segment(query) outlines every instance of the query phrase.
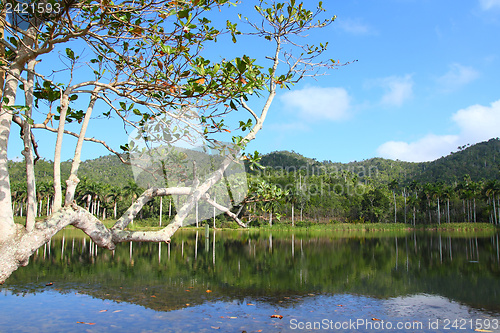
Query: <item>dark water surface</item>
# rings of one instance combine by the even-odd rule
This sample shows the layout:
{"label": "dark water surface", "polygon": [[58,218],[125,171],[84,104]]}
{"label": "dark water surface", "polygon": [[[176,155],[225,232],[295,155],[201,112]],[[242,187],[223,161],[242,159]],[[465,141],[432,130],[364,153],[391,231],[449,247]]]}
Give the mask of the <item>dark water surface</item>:
{"label": "dark water surface", "polygon": [[261,232],[236,231],[210,232],[207,238],[204,231],[182,231],[175,235],[172,244],[122,244],[113,252],[101,249],[73,230],[66,230],[37,252],[28,266],[17,270],[0,289],[0,332],[284,332],[307,331],[372,332],[500,332],[500,264],[499,235],[472,236],[461,233],[358,234]]}

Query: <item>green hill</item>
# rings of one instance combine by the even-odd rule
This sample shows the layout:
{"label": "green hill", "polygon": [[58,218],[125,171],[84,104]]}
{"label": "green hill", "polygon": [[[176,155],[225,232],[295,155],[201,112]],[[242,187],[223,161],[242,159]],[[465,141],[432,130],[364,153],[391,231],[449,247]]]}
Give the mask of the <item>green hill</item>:
{"label": "green hill", "polygon": [[[291,191],[285,199],[270,205],[263,201],[247,207],[246,214],[256,214],[256,226],[262,221],[268,222],[272,216],[290,219],[292,206],[296,209],[296,218],[320,222],[392,222],[396,220],[407,223],[439,223],[447,221],[488,222],[497,224],[500,220],[496,206],[500,206],[499,190],[500,140],[496,138],[467,147],[461,147],[459,151],[431,162],[415,163],[379,158],[347,163],[321,162],[294,152],[280,151],[267,154],[262,157],[261,164],[266,167],[263,171],[251,171],[251,184],[265,188],[266,184]],[[122,189],[133,177],[131,166],[121,163],[116,156],[110,155],[82,162],[79,174],[83,188],[94,190],[104,183]],[[25,179],[23,162],[9,162],[11,182],[17,189],[22,189]],[[40,160],[35,167],[37,182],[52,181],[52,161]],[[159,213],[158,199],[144,211],[144,217],[152,217]],[[131,201],[127,199],[118,201],[118,214],[123,213]],[[63,179],[69,175],[70,160],[61,165]],[[112,208],[112,202],[108,200],[101,207]],[[17,201],[22,201],[22,195],[18,196]],[[272,207],[274,215],[268,212]]]}
{"label": "green hill", "polygon": [[262,157],[261,164],[266,167],[278,170],[282,169],[287,171],[302,170],[312,173],[325,172],[335,173],[350,172],[358,176],[362,180],[366,177],[375,178],[382,183],[387,183],[395,179],[402,183],[409,183],[415,180],[422,183],[430,182],[432,183],[440,181],[447,183],[453,183],[462,179],[467,173],[473,181],[499,178],[500,154],[500,141],[497,137],[488,141],[469,146],[449,155],[430,162],[421,162],[417,163],[379,158],[374,158],[362,161],[356,161],[348,163],[335,163],[331,161],[318,162],[314,159],[305,157],[295,152],[278,151],[267,154]]}
{"label": "green hill", "polygon": [[[459,150],[459,151],[431,162],[423,162],[417,163],[379,158],[375,158],[347,163],[337,163],[330,161],[324,161],[320,162],[312,158],[305,157],[295,152],[283,151],[278,151],[267,154],[262,157],[261,164],[269,169],[282,170],[291,172],[301,170],[310,174],[331,173],[350,173],[358,176],[361,181],[367,177],[380,183],[385,184],[395,179],[402,183],[409,183],[415,180],[421,183],[442,181],[446,183],[451,183],[461,180],[467,173],[474,182],[485,179],[499,179],[500,161],[500,142],[499,138],[495,138]],[[100,182],[121,187],[133,178],[131,167],[120,162],[116,156],[110,155],[82,162],[79,173],[80,177],[86,177],[89,181]],[[52,161],[39,160],[35,168],[37,181],[52,180]],[[9,162],[11,182],[24,181],[24,162]],[[71,161],[66,161],[61,164],[63,179],[69,175]]]}

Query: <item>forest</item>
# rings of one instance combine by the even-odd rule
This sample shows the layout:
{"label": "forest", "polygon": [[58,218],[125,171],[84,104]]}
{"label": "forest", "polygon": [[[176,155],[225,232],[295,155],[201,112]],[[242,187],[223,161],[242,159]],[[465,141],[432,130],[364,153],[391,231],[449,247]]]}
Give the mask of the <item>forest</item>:
{"label": "forest", "polygon": [[[377,158],[347,163],[336,163],[308,158],[294,152],[280,151],[261,156],[257,167],[251,168],[247,165],[248,189],[247,195],[241,203],[234,203],[233,211],[250,226],[306,223],[403,223],[414,225],[459,222],[483,222],[499,225],[500,221],[500,139],[494,138],[486,142],[460,147],[457,152],[431,162],[414,163]],[[117,219],[144,190],[135,183],[130,166],[120,162],[116,156],[109,155],[83,162],[81,168],[81,180],[76,190],[75,200],[96,216],[103,219]],[[41,159],[35,165],[38,219],[51,214],[53,196],[52,162]],[[168,196],[151,200],[141,212],[137,224],[155,227],[160,222],[166,224],[175,214],[175,200]],[[12,200],[16,217],[25,215],[26,195],[26,185],[23,162],[9,161],[9,170],[12,181]],[[237,226],[226,214],[213,218],[217,226]],[[64,178],[70,174],[71,161],[61,163],[61,171]]]}

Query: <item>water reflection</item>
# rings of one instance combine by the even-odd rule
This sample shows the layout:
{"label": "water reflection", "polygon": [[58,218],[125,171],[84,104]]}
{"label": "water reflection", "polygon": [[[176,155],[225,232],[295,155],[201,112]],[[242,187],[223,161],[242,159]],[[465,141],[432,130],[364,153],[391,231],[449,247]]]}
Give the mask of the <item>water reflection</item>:
{"label": "water reflection", "polygon": [[412,308],[415,301],[423,308],[428,305],[423,299],[443,300],[482,313],[498,316],[500,312],[500,268],[499,235],[466,237],[462,234],[416,233],[397,235],[381,235],[363,234],[346,237],[308,233],[252,233],[244,231],[216,232],[183,231],[176,235],[171,244],[128,243],[119,245],[113,252],[100,249],[90,240],[68,229],[36,252],[28,266],[17,270],[2,288],[13,293],[35,293],[47,290],[46,283],[50,281],[62,294],[75,290],[102,300],[123,301],[159,311],[171,311],[206,305],[210,302],[246,302],[248,298],[282,310],[303,312],[305,304],[316,303],[319,294],[329,298],[322,301],[330,304],[333,298],[348,295],[362,299],[379,300],[392,309]]}

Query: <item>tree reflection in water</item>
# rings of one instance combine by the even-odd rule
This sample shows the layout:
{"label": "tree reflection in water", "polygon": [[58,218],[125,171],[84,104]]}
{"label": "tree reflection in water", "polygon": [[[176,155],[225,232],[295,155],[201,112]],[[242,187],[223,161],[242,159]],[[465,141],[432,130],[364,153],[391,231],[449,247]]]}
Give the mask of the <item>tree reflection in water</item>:
{"label": "tree reflection in water", "polygon": [[[34,294],[52,288],[63,295],[75,291],[100,299],[139,305],[145,308],[164,312],[190,308],[194,306],[207,307],[223,304],[259,303],[262,307],[294,312],[296,316],[312,316],[302,312],[320,301],[327,304],[346,296],[350,302],[363,303],[354,315],[360,315],[367,304],[393,304],[383,312],[404,316],[393,309],[411,306],[423,309],[429,306],[423,298],[451,308],[461,306],[478,313],[488,313],[498,318],[500,313],[500,259],[498,234],[468,237],[459,233],[352,234],[340,236],[334,234],[306,232],[292,233],[283,232],[213,231],[200,238],[199,231],[187,230],[179,233],[169,245],[142,243],[121,244],[113,252],[97,249],[95,243],[70,230],[66,230],[35,254],[29,265],[16,271],[3,287],[4,292]],[[312,311],[326,314],[338,310],[318,305]],[[49,281],[55,283],[52,287],[44,286]]]}

